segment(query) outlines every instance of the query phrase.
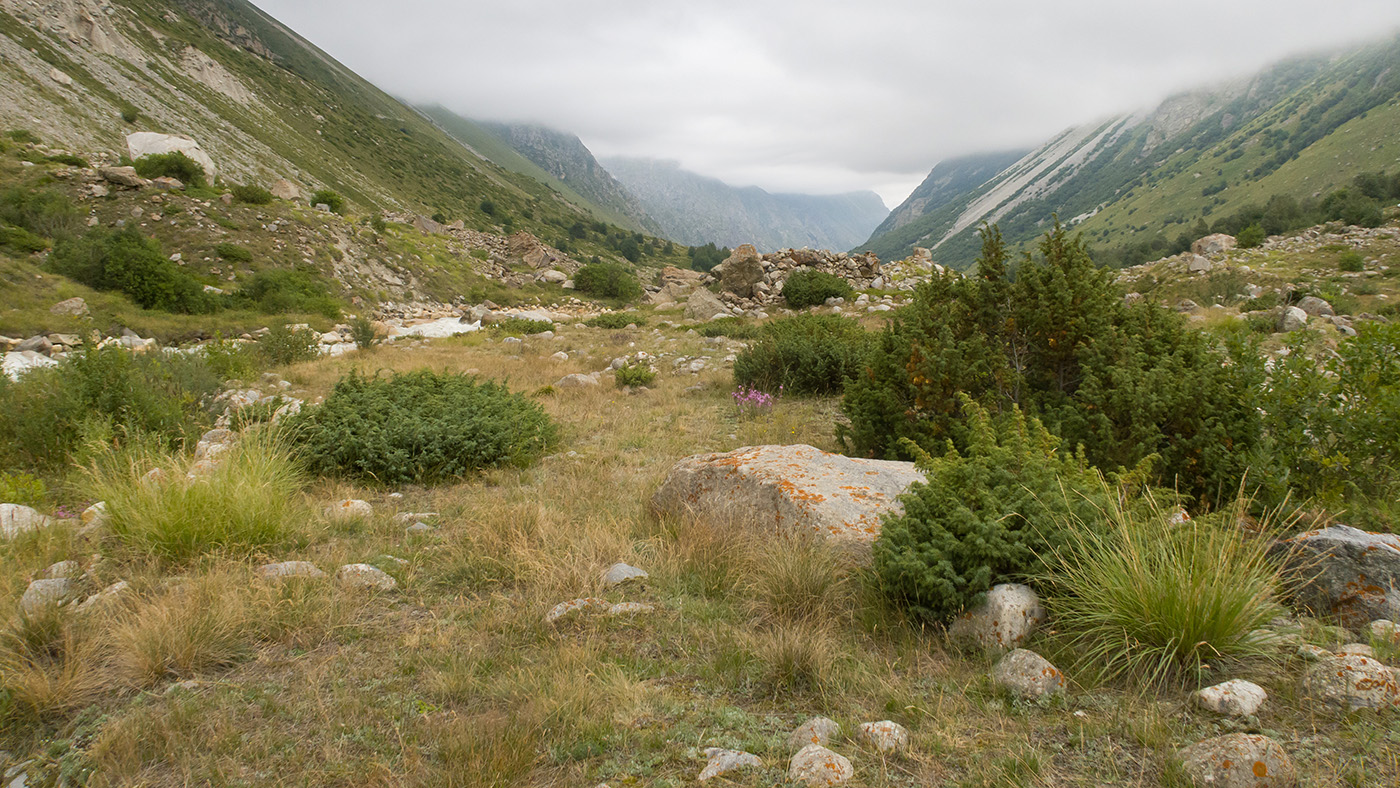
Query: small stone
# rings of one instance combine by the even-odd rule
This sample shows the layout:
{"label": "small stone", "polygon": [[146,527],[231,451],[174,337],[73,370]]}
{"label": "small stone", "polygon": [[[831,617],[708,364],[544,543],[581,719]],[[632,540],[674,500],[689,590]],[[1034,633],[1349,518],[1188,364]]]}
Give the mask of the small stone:
{"label": "small stone", "polygon": [[814,788],[822,788],[846,783],[853,777],[854,771],[849,760],[819,744],[812,744],[806,746],[794,755],[790,761],[788,775],[790,781]]}
{"label": "small stone", "polygon": [[1226,716],[1243,717],[1255,714],[1267,698],[1267,693],[1259,686],[1249,681],[1236,679],[1228,681],[1201,690],[1194,695],[1197,704],[1212,711]]}
{"label": "small stone", "polygon": [[337,570],[335,577],[336,581],[343,587],[382,591],[390,591],[397,588],[397,581],[385,572],[368,564],[360,563],[344,565]]}
{"label": "small stone", "polygon": [[558,351],[551,355],[551,359],[557,362],[565,362],[569,360],[569,357],[567,353],[562,351]]}
{"label": "small stone", "polygon": [[435,527],[422,522],[416,522],[405,529],[406,534],[411,535],[423,535],[434,532],[436,529]]}
{"label": "small stone", "polygon": [[560,603],[552,608],[545,616],[545,622],[549,624],[556,624],[573,618],[583,613],[598,610],[606,610],[611,607],[605,600],[594,598],[579,598]]}
{"label": "small stone", "polygon": [[605,571],[602,577],[602,583],[605,588],[613,588],[630,582],[643,580],[648,578],[648,573],[642,570],[620,562],[615,564]]}
{"label": "small stone", "polygon": [[123,597],[131,593],[130,585],[125,581],[119,581],[110,585],[101,591],[87,598],[76,607],[77,613],[87,613],[107,606],[118,601]]}
{"label": "small stone", "polygon": [[788,747],[793,750],[799,750],[812,744],[826,746],[832,739],[841,736],[841,726],[836,722],[828,718],[819,716],[809,719],[792,732],[787,741]]}
{"label": "small stone", "polygon": [[1370,623],[1369,628],[1373,640],[1385,643],[1400,643],[1400,627],[1394,622],[1384,619],[1379,619]]}
{"label": "small stone", "polygon": [[1005,655],[993,669],[992,676],[995,682],[1022,700],[1034,700],[1064,692],[1064,676],[1055,666],[1033,651],[1018,648]]}
{"label": "small stone", "polygon": [[80,519],[85,527],[98,528],[105,526],[108,521],[107,509],[105,501],[99,501],[86,508],[80,515]]}
{"label": "small stone", "polygon": [[81,565],[76,561],[72,560],[67,560],[55,563],[46,568],[40,576],[45,579],[74,579],[82,575],[82,570]]}
{"label": "small stone", "polygon": [[630,616],[652,612],[655,608],[650,604],[634,602],[624,602],[611,605],[605,614],[609,617],[614,617]]}
{"label": "small stone", "polygon": [[311,562],[303,561],[287,561],[262,565],[257,571],[260,576],[266,579],[304,578],[323,578],[327,575]]}
{"label": "small stone", "polygon": [[904,751],[909,747],[909,734],[906,728],[892,721],[884,721],[863,723],[859,726],[857,734],[858,738],[879,752],[886,754]]}
{"label": "small stone", "polygon": [[698,777],[698,781],[704,782],[718,776],[743,769],[756,768],[762,768],[762,761],[756,756],[748,752],[711,747],[705,750],[708,761]]}
{"label": "small stone", "polygon": [[56,303],[50,307],[51,314],[73,316],[81,316],[88,313],[88,307],[84,299],[80,297],[74,297]]}
{"label": "small stone", "polygon": [[[394,520],[399,523],[404,524],[413,524],[417,522],[435,518],[440,514],[436,512],[405,512],[394,515]],[[402,493],[395,493],[390,496],[398,495],[401,499]]]}
{"label": "small stone", "polygon": [[1204,788],[1291,788],[1297,784],[1296,771],[1286,751],[1274,740],[1264,736],[1245,734],[1230,734],[1199,742],[1176,753],[1174,759],[1193,786]]}
{"label": "small stone", "polygon": [[370,518],[373,513],[373,507],[366,501],[355,499],[346,499],[327,507],[324,514],[329,518],[339,520]]}
{"label": "small stone", "polygon": [[51,606],[60,604],[72,591],[72,582],[66,578],[37,579],[31,582],[23,594],[20,601],[20,609],[25,616],[32,616]]}
{"label": "small stone", "polygon": [[958,617],[948,628],[949,637],[956,641],[989,649],[1004,650],[1018,647],[1028,639],[1038,625],[1045,620],[1045,611],[1037,594],[1030,587],[1019,584],[999,584],[991,589],[982,603]]}

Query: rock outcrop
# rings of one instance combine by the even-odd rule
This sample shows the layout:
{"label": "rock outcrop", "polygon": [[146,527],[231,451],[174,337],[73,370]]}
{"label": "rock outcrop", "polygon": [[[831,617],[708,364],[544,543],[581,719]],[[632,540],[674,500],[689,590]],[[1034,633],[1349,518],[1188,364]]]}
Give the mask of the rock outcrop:
{"label": "rock outcrop", "polygon": [[1361,628],[1378,619],[1400,620],[1400,535],[1367,532],[1344,525],[1334,526],[1299,534],[1281,545],[1280,551],[1295,551],[1290,561],[1305,582],[1297,591],[1297,602],[1319,613],[1335,615],[1346,627]]}
{"label": "rock outcrop", "polygon": [[164,134],[155,132],[137,132],[127,136],[126,142],[131,159],[135,160],[144,156],[178,152],[182,153],[200,165],[204,170],[206,178],[211,184],[217,176],[217,169],[213,160],[200,146],[198,142],[188,136]]}

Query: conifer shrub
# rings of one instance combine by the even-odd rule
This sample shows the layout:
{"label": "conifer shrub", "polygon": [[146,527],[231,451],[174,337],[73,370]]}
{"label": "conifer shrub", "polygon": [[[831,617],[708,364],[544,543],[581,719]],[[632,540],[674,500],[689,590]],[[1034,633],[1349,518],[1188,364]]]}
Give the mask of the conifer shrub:
{"label": "conifer shrub", "polygon": [[803,269],[795,272],[789,276],[784,285],[783,294],[789,306],[794,309],[801,309],[805,307],[823,305],[828,298],[839,297],[849,299],[855,294],[847,280],[831,274],[811,269]]}
{"label": "conifer shrub", "polygon": [[287,365],[316,359],[320,353],[320,335],[314,330],[307,327],[295,327],[284,324],[274,324],[258,342],[258,351],[268,364],[275,365]]}
{"label": "conifer shrub", "polygon": [[1364,268],[1364,258],[1362,254],[1355,250],[1348,250],[1339,255],[1338,266],[1339,270],[1346,272],[1361,272]]}
{"label": "conifer shrub", "polygon": [[208,186],[207,174],[199,163],[180,151],[171,151],[166,153],[145,155],[135,160],[134,166],[138,174],[144,178],[170,177],[178,180],[190,189]]}
{"label": "conifer shrub", "polygon": [[624,386],[648,386],[655,380],[657,372],[648,364],[643,362],[632,362],[620,368],[615,371],[615,383],[620,388]]}
{"label": "conifer shrub", "polygon": [[343,214],[346,209],[346,203],[343,197],[333,190],[327,189],[321,189],[316,191],[311,195],[310,204],[314,206],[324,204],[334,213]]}
{"label": "conifer shrub", "polygon": [[585,322],[587,326],[596,328],[611,329],[623,329],[630,325],[634,324],[640,327],[646,325],[646,318],[640,314],[621,312],[610,312],[601,314]]}
{"label": "conifer shrub", "polygon": [[495,332],[512,335],[531,335],[553,330],[554,322],[516,317],[508,317],[497,321],[490,324],[490,329]]}
{"label": "conifer shrub", "polygon": [[234,199],[241,203],[257,205],[269,204],[273,201],[274,197],[268,189],[257,185],[250,184],[234,185],[230,190]]}
{"label": "conifer shrub", "polygon": [[204,291],[202,285],[168,259],[156,239],[144,236],[135,226],[130,225],[114,232],[98,226],[80,238],[58,242],[47,262],[52,270],[98,290],[121,291],[142,308],[188,314],[205,314],[217,311],[222,305],[220,301]]}
{"label": "conifer shrub", "polygon": [[63,164],[67,166],[79,168],[85,168],[89,166],[89,162],[85,159],[74,154],[68,153],[61,153],[48,156],[46,158],[47,162]]}
{"label": "conifer shrub", "polygon": [[614,298],[623,301],[632,301],[642,296],[642,287],[635,276],[628,267],[617,263],[591,263],[581,267],[573,276],[576,291],[597,297]]}
{"label": "conifer shrub", "polygon": [[980,600],[998,582],[1026,581],[1045,569],[1041,558],[1064,542],[1064,521],[1072,514],[1085,523],[1092,523],[1096,504],[1103,504],[1106,490],[1099,475],[1088,467],[1083,457],[1057,450],[1060,442],[1039,422],[1015,409],[996,419],[964,394],[963,452],[950,447],[940,457],[924,453],[908,442],[928,483],[916,484],[903,498],[904,514],[887,518],[873,547],[874,567],[880,590],[894,603],[921,618],[945,623]]}
{"label": "conifer shrub", "polygon": [[864,364],[873,338],[855,321],[835,315],[803,314],[777,320],[761,326],[752,342],[735,360],[734,377],[737,384],[756,388],[764,391],[803,394],[831,394],[840,392],[845,381],[855,376]]}
{"label": "conifer shrub", "polygon": [[386,484],[429,483],[462,478],[486,468],[529,465],[556,441],[557,429],[539,404],[494,382],[479,382],[472,376],[423,370],[384,377],[367,377],[354,372],[340,380],[321,406],[308,410],[298,422],[301,453],[312,472]]}
{"label": "conifer shrub", "polygon": [[226,260],[233,262],[250,262],[253,258],[252,252],[245,247],[229,242],[221,242],[215,246],[215,251],[218,256]]}

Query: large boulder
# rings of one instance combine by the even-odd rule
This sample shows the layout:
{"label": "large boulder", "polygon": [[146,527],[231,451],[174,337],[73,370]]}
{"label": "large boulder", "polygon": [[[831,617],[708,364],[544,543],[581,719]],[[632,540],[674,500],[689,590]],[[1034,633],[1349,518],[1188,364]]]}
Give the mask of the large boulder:
{"label": "large boulder", "polygon": [[1290,563],[1304,582],[1297,590],[1297,602],[1319,613],[1336,615],[1347,628],[1363,628],[1375,619],[1400,620],[1400,535],[1372,533],[1343,525],[1335,525],[1327,528],[1302,533],[1283,543],[1279,550],[1291,552]]}
{"label": "large boulder", "polygon": [[149,183],[137,174],[134,167],[129,166],[99,167],[99,175],[108,182],[125,187],[138,188]]}
{"label": "large boulder", "polygon": [[1295,767],[1284,748],[1272,739],[1261,735],[1241,734],[1229,734],[1199,742],[1176,753],[1173,760],[1192,785],[1202,788],[1291,788],[1298,784]]}
{"label": "large boulder", "polygon": [[182,153],[200,165],[204,170],[207,179],[211,184],[216,179],[217,171],[214,162],[206,152],[202,150],[196,141],[186,135],[173,135],[154,132],[137,132],[127,136],[127,146],[131,159],[136,160],[144,156],[178,152]]}
{"label": "large boulder", "polygon": [[1279,314],[1276,324],[1276,333],[1287,333],[1298,330],[1306,326],[1308,321],[1308,314],[1296,306],[1287,306]]}
{"label": "large boulder", "polygon": [[1333,308],[1326,300],[1313,296],[1307,296],[1298,301],[1299,302],[1295,305],[1310,317],[1330,317],[1335,315]]}
{"label": "large boulder", "polygon": [[301,191],[297,186],[288,180],[284,179],[278,179],[272,183],[269,189],[270,193],[275,197],[282,200],[295,201],[301,199]]}
{"label": "large boulder", "polygon": [[878,536],[883,514],[904,512],[898,497],[923,476],[913,463],[852,458],[825,452],[807,445],[769,445],[742,448],[728,453],[694,455],[678,462],[652,498],[652,507],[658,513],[679,516],[694,516],[710,522],[741,521],[776,530],[793,528],[812,531],[834,539],[870,543]]}
{"label": "large boulder", "polygon": [[1235,248],[1237,240],[1233,236],[1218,233],[1205,236],[1192,243],[1191,252],[1198,255],[1212,255],[1221,253],[1227,250]]}
{"label": "large boulder", "polygon": [[702,321],[707,321],[719,316],[727,314],[728,310],[722,301],[710,291],[703,288],[696,288],[689,296],[684,315],[686,319]]}
{"label": "large boulder", "polygon": [[27,506],[9,503],[0,503],[0,539],[6,540],[47,527],[52,524],[52,519]]}
{"label": "large boulder", "polygon": [[1017,584],[998,584],[990,590],[982,603],[965,612],[949,626],[949,637],[958,642],[991,650],[1004,650],[1016,648],[1023,644],[1038,625],[1045,620],[1046,613],[1036,592],[1028,586]]}
{"label": "large boulder", "polygon": [[84,299],[80,297],[74,297],[56,303],[50,307],[50,313],[55,315],[72,316],[82,316],[88,314],[88,307]]}
{"label": "large boulder", "polygon": [[727,259],[713,270],[719,274],[722,289],[744,298],[752,297],[754,285],[762,281],[764,275],[762,258],[752,244],[743,244],[736,248]]}
{"label": "large boulder", "polygon": [[1309,694],[1327,704],[1349,711],[1363,708],[1392,709],[1400,706],[1400,689],[1394,671],[1383,663],[1371,657],[1358,654],[1344,654],[1323,660],[1311,668],[1305,676],[1305,687]]}

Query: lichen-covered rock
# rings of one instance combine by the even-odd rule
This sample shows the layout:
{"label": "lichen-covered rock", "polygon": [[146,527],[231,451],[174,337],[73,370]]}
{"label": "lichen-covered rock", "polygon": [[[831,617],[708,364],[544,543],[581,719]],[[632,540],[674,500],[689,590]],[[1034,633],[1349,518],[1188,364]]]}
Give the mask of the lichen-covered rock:
{"label": "lichen-covered rock", "polygon": [[619,562],[608,568],[601,577],[604,588],[611,588],[631,582],[641,581],[649,577],[648,573],[638,568]]}
{"label": "lichen-covered rock", "polygon": [[1198,691],[1194,697],[1198,705],[1222,715],[1240,717],[1254,715],[1267,699],[1267,693],[1259,686],[1249,681],[1237,679],[1224,682]]}
{"label": "lichen-covered rock", "polygon": [[1276,741],[1265,736],[1246,734],[1230,734],[1199,742],[1176,753],[1174,760],[1191,783],[1199,788],[1292,788],[1297,785],[1296,771],[1288,754]]}
{"label": "lichen-covered rock", "polygon": [[266,579],[279,579],[300,578],[317,579],[326,577],[325,573],[314,564],[306,561],[286,561],[262,565],[258,570],[258,575]]}
{"label": "lichen-covered rock", "polygon": [[97,611],[119,602],[123,599],[131,596],[133,592],[128,582],[124,581],[117,581],[97,593],[90,596],[76,606],[76,612],[83,613]]}
{"label": "lichen-covered rock", "polygon": [[905,751],[908,747],[910,738],[909,733],[905,727],[888,719],[883,721],[862,723],[858,728],[857,736],[860,740],[880,753],[888,754]]}
{"label": "lichen-covered rock", "polygon": [[1304,643],[1298,646],[1296,653],[1299,658],[1309,662],[1317,662],[1326,660],[1332,658],[1335,654],[1324,648],[1312,644]]}
{"label": "lichen-covered rock", "polygon": [[797,529],[815,532],[834,539],[871,543],[879,533],[882,514],[903,512],[898,497],[923,476],[913,463],[852,458],[825,452],[807,445],[745,447],[728,453],[695,455],[678,461],[651,500],[654,511],[675,516],[693,516],[709,522],[744,522],[775,530]]}
{"label": "lichen-covered rock", "polygon": [[1400,705],[1400,686],[1393,671],[1386,665],[1370,657],[1359,655],[1345,655],[1323,660],[1309,669],[1305,677],[1305,687],[1310,694],[1329,705],[1349,710],[1365,708],[1390,709]]}
{"label": "lichen-covered rock", "polygon": [[1064,692],[1065,681],[1062,672],[1041,656],[1033,651],[1018,648],[1005,655],[995,666],[992,673],[994,681],[1017,697],[1026,700],[1035,700]]}
{"label": "lichen-covered rock", "polygon": [[998,584],[991,589],[982,603],[964,613],[949,626],[948,635],[955,641],[988,649],[1001,650],[1016,648],[1023,644],[1045,618],[1045,611],[1037,594],[1030,587],[1019,584]]}
{"label": "lichen-covered rock", "polygon": [[391,576],[376,567],[362,563],[344,565],[338,569],[335,576],[337,583],[348,588],[381,591],[390,591],[397,588],[397,581]]}
{"label": "lichen-covered rock", "polygon": [[597,387],[601,385],[598,379],[590,375],[575,373],[563,377],[552,386],[557,389],[580,389]]}
{"label": "lichen-covered rock", "polygon": [[803,748],[792,757],[789,764],[788,779],[792,782],[815,788],[821,788],[843,784],[849,781],[854,775],[853,767],[848,759],[818,744],[811,744]]}
{"label": "lichen-covered rock", "polygon": [[655,611],[654,606],[646,603],[630,602],[624,602],[611,605],[605,614],[609,617],[615,617],[632,616]]}
{"label": "lichen-covered rock", "polygon": [[52,525],[52,519],[25,505],[9,503],[0,503],[0,538],[8,540]]}
{"label": "lichen-covered rock", "polygon": [[1335,652],[1336,656],[1362,656],[1375,658],[1374,650],[1369,644],[1361,643],[1348,643],[1338,648]]}
{"label": "lichen-covered rock", "polygon": [[1400,643],[1400,627],[1395,622],[1384,619],[1378,619],[1370,623],[1369,628],[1373,640],[1383,643]]}
{"label": "lichen-covered rock", "polygon": [[579,598],[559,603],[546,613],[545,622],[549,624],[555,624],[572,619],[584,613],[592,611],[606,611],[611,607],[605,600],[597,598]]}
{"label": "lichen-covered rock", "polygon": [[809,719],[792,732],[787,741],[788,747],[793,750],[798,750],[813,744],[825,746],[833,739],[841,736],[841,727],[836,721],[821,716]]}
{"label": "lichen-covered rock", "polygon": [[748,752],[711,747],[704,750],[708,761],[698,777],[698,781],[705,782],[713,778],[743,769],[762,768],[762,761],[756,756]]}
{"label": "lichen-covered rock", "polygon": [[1308,315],[1302,310],[1294,306],[1287,306],[1282,309],[1277,319],[1275,330],[1279,333],[1287,333],[1298,330],[1306,326],[1308,321]]}
{"label": "lichen-covered rock", "polygon": [[1191,252],[1202,255],[1212,255],[1220,253],[1235,247],[1237,242],[1233,236],[1221,233],[1204,236],[1191,244]]}
{"label": "lichen-covered rock", "polygon": [[366,519],[373,515],[373,506],[365,501],[357,499],[346,499],[326,507],[325,514],[328,518],[336,520]]}
{"label": "lichen-covered rock", "polygon": [[47,608],[62,603],[72,592],[72,581],[65,577],[55,578],[36,579],[29,584],[22,596],[20,602],[20,608],[22,613],[27,616],[33,616]]}
{"label": "lichen-covered rock", "polygon": [[1376,619],[1400,620],[1400,535],[1367,532],[1344,525],[1333,526],[1303,533],[1283,543],[1283,547],[1295,551],[1290,562],[1306,582],[1298,591],[1298,602],[1318,612],[1336,615],[1348,627],[1359,628]]}

